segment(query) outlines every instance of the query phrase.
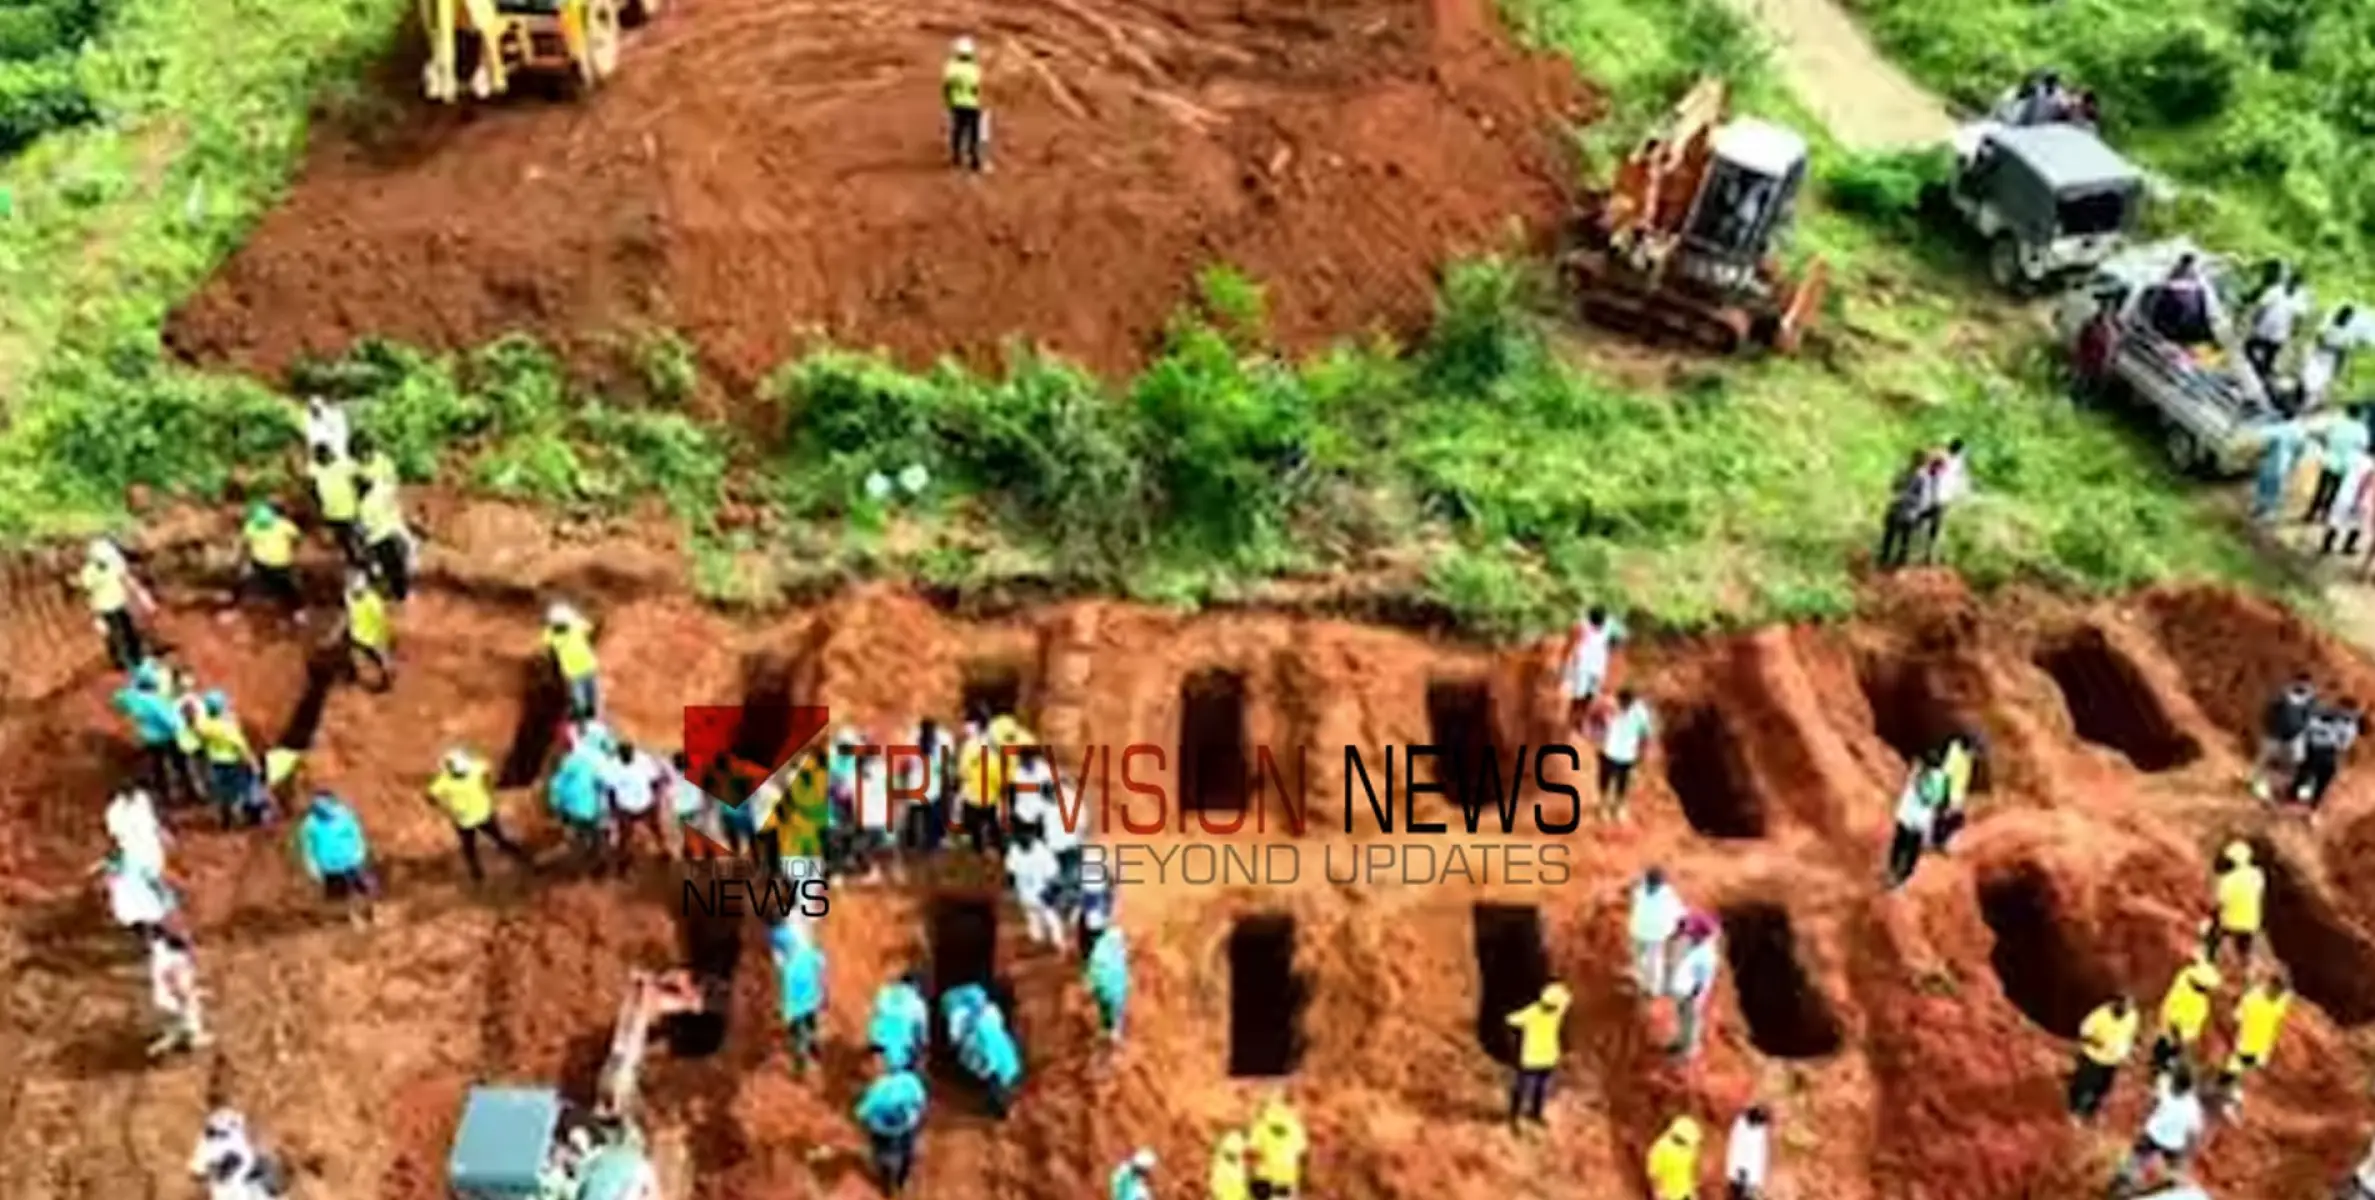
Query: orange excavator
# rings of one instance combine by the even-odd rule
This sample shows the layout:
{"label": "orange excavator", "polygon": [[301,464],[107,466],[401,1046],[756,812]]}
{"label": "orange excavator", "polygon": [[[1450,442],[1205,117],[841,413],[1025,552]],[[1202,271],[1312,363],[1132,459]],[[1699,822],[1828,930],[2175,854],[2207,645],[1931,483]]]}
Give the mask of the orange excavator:
{"label": "orange excavator", "polygon": [[1808,163],[1806,140],[1791,130],[1751,117],[1727,119],[1729,92],[1722,80],[1703,79],[1680,101],[1664,128],[1625,158],[1611,187],[1580,213],[1559,266],[1586,319],[1656,339],[1682,342],[1726,354],[1751,344],[1790,353],[1818,312],[1828,275],[1824,263],[1812,261],[1799,278],[1791,279],[1771,260],[1771,244],[1789,226]]}

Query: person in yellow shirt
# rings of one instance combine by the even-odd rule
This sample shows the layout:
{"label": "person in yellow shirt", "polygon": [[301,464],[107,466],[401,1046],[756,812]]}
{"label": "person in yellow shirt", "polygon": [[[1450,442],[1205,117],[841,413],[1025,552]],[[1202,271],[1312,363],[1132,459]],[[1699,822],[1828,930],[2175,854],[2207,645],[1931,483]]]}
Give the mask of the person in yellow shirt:
{"label": "person in yellow shirt", "polygon": [[1002,850],[1000,811],[1006,788],[1006,766],[1003,756],[981,725],[968,720],[957,751],[956,764],[960,810],[959,825],[974,852],[996,854]]}
{"label": "person in yellow shirt", "polygon": [[219,811],[223,828],[230,830],[238,819],[250,824],[260,823],[265,808],[257,788],[256,762],[245,733],[223,690],[210,690],[203,695],[200,714],[193,724],[207,765],[209,791]]}
{"label": "person in yellow shirt", "polygon": [[1223,1134],[1217,1143],[1211,1160],[1208,1178],[1208,1200],[1250,1200],[1251,1195],[1245,1159],[1247,1150],[1246,1136],[1240,1131],[1232,1129]]}
{"label": "person in yellow shirt", "polygon": [[349,564],[360,567],[364,559],[356,528],[360,506],[360,487],[359,470],[351,459],[336,456],[328,445],[315,446],[312,465],[308,468],[320,517]]}
{"label": "person in yellow shirt", "polygon": [[2224,865],[2215,882],[2213,911],[2206,927],[2202,961],[2215,964],[2224,943],[2231,940],[2239,946],[2247,972],[2252,961],[2255,939],[2262,925],[2266,882],[2263,870],[2254,863],[2250,846],[2242,841],[2228,842],[2221,855]]}
{"label": "person in yellow shirt", "polygon": [[2070,1113],[2082,1121],[2090,1121],[2097,1115],[2113,1083],[2117,1070],[2132,1054],[2139,1033],[2140,1013],[2130,996],[2120,995],[2093,1010],[2081,1023],[2077,1059],[2067,1084],[2067,1096]]}
{"label": "person in yellow shirt", "polygon": [[968,35],[956,39],[943,72],[943,99],[948,112],[951,166],[976,172],[984,172],[983,148],[986,142],[986,120],[982,107],[982,73],[974,40]]}
{"label": "person in yellow shirt", "polygon": [[598,660],[592,645],[592,626],[573,606],[556,602],[547,609],[543,646],[549,652],[570,697],[572,719],[580,722],[595,720],[599,712]]}
{"label": "person in yellow shirt", "polygon": [[1551,1076],[1560,1058],[1563,1022],[1572,1001],[1569,989],[1554,981],[1543,988],[1537,1000],[1507,1015],[1505,1024],[1518,1031],[1517,1070],[1511,1087],[1509,1120],[1514,1128],[1524,1118],[1543,1124],[1543,1108]]}
{"label": "person in yellow shirt", "polygon": [[294,811],[293,798],[303,788],[299,773],[303,764],[301,751],[285,746],[278,746],[267,750],[263,757],[264,787],[272,812]]}
{"label": "person in yellow shirt", "polygon": [[294,571],[296,547],[301,535],[297,526],[277,511],[272,504],[260,501],[250,506],[241,530],[250,582],[265,598],[303,621],[303,599]]}
{"label": "person in yellow shirt", "polygon": [[1255,1200],[1290,1200],[1298,1194],[1302,1161],[1307,1148],[1307,1136],[1302,1122],[1281,1093],[1274,1092],[1263,1105],[1254,1122],[1250,1140],[1254,1159],[1250,1171],[1250,1191]]}
{"label": "person in yellow shirt", "polygon": [[1697,1190],[1702,1132],[1694,1118],[1685,1115],[1676,1117],[1650,1149],[1645,1163],[1653,1200],[1694,1200]]}
{"label": "person in yellow shirt", "polygon": [[120,670],[131,672],[147,657],[145,641],[131,611],[135,602],[145,612],[154,612],[154,599],[133,577],[122,551],[111,541],[101,537],[88,543],[85,562],[75,579],[105,639],[112,662]]}
{"label": "person in yellow shirt", "polygon": [[399,483],[391,459],[371,447],[366,439],[357,434],[356,440],[361,491],[357,513],[360,539],[368,567],[391,598],[400,603],[408,598],[412,555],[412,537],[403,514]]}
{"label": "person in yellow shirt", "polygon": [[2240,1104],[2242,1084],[2245,1076],[2266,1066],[2292,1002],[2290,979],[2280,967],[2260,979],[2238,1002],[2236,1012],[2237,1033],[2231,1054],[2221,1073],[2220,1091],[2230,1111]]}
{"label": "person in yellow shirt", "polygon": [[478,840],[482,835],[524,869],[532,869],[532,858],[515,842],[509,838],[500,823],[488,765],[462,747],[449,750],[436,777],[427,786],[428,799],[448,816],[457,834],[465,863],[473,882],[484,882],[484,873],[478,851]]}
{"label": "person in yellow shirt", "polygon": [[1946,785],[1944,803],[1932,824],[1931,846],[1935,851],[1946,852],[1953,837],[1966,824],[1967,804],[1976,763],[1972,739],[1961,733],[1948,739],[1943,751],[1941,763]]}
{"label": "person in yellow shirt", "polygon": [[385,601],[366,573],[356,570],[349,572],[346,590],[346,638],[348,646],[347,670],[349,679],[362,680],[362,665],[368,663],[375,671],[375,680],[366,686],[374,692],[384,692],[392,686],[392,625]]}
{"label": "person in yellow shirt", "polygon": [[2152,1071],[2156,1077],[2182,1058],[2190,1065],[2193,1054],[2210,1016],[2212,995],[2223,981],[2217,969],[2206,961],[2196,961],[2181,969],[2161,1005],[2159,1030],[2151,1052]]}

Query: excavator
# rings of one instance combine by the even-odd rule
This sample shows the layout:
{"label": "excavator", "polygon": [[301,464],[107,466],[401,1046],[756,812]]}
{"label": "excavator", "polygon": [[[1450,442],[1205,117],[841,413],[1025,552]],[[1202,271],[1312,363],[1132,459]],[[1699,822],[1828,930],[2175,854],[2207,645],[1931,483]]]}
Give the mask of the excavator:
{"label": "excavator", "polygon": [[431,53],[423,71],[424,92],[435,102],[449,104],[458,100],[465,78],[471,95],[482,100],[507,93],[515,75],[557,76],[571,82],[583,93],[599,87],[617,68],[623,27],[638,26],[656,16],[664,0],[420,0],[420,14]]}
{"label": "excavator", "polygon": [[1607,192],[1579,213],[1559,269],[1586,319],[1639,334],[1729,354],[1749,344],[1792,353],[1819,310],[1828,272],[1819,258],[1793,281],[1770,259],[1771,244],[1789,225],[1806,172],[1807,144],[1792,130],[1750,117],[1727,119],[1730,92],[1720,78],[1699,81],[1679,103],[1662,129],[1627,156]]}
{"label": "excavator", "polygon": [[666,1017],[704,1012],[714,998],[687,971],[631,972],[590,1111],[578,1110],[550,1087],[479,1086],[469,1092],[448,1161],[449,1194],[456,1200],[666,1200],[638,1120],[639,1074],[653,1028]]}

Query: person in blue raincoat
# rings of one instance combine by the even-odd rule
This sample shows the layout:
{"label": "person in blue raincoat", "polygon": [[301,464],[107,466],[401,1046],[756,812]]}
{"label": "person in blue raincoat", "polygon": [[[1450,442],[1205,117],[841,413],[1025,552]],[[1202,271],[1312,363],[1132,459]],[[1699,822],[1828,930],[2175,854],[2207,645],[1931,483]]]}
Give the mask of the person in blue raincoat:
{"label": "person in blue raincoat", "polygon": [[993,1003],[984,1003],[974,1017],[958,1049],[960,1064],[987,1089],[991,1111],[1000,1118],[1006,1117],[1023,1073],[1021,1056],[1000,1009]]}
{"label": "person in blue raincoat", "polygon": [[362,925],[373,919],[373,887],[369,872],[369,845],[358,817],[350,807],[329,792],[316,792],[297,828],[298,850],[307,874],[322,884],[330,901],[346,906],[351,921]]}
{"label": "person in blue raincoat", "polygon": [[875,1168],[885,1193],[896,1195],[903,1190],[913,1168],[917,1138],[927,1105],[926,1091],[921,1078],[912,1071],[885,1063],[855,1105],[854,1114],[869,1136]]}
{"label": "person in blue raincoat", "polygon": [[1108,929],[1098,940],[1087,961],[1086,968],[1087,986],[1098,1007],[1100,1024],[1107,1038],[1118,1044],[1122,1038],[1124,1014],[1130,984],[1127,943],[1124,931],[1117,926]]}
{"label": "person in blue raincoat", "polygon": [[191,732],[174,697],[170,694],[162,666],[152,659],[143,661],[132,673],[131,682],[114,693],[113,706],[130,721],[136,742],[142,753],[150,790],[168,805],[178,795],[196,798],[193,769],[185,747]]}
{"label": "person in blue raincoat", "polygon": [[806,920],[795,917],[777,924],[778,935],[771,937],[778,973],[781,1017],[785,1021],[792,1073],[798,1078],[817,1060],[817,1035],[820,1016],[826,1002],[826,961]]}
{"label": "person in blue raincoat", "polygon": [[2303,452],[2306,435],[2300,421],[2281,422],[2268,431],[2255,480],[2251,514],[2256,522],[2274,521],[2284,508],[2286,488]]}
{"label": "person in blue raincoat", "polygon": [[601,785],[608,738],[589,734],[581,737],[561,761],[548,784],[548,801],[585,864],[599,868],[606,852],[605,807]]}
{"label": "person in blue raincoat", "polygon": [[919,974],[911,969],[899,979],[885,985],[877,994],[868,1027],[869,1042],[893,1068],[903,1069],[913,1065],[929,1043],[930,1009],[922,994]]}

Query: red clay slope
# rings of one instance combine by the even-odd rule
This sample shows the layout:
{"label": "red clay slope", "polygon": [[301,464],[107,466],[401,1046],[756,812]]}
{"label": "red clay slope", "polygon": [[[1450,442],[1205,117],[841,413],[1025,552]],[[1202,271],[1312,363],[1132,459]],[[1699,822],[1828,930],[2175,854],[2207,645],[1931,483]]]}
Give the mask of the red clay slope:
{"label": "red clay slope", "polygon": [[[1559,217],[1567,172],[1562,123],[1591,115],[1566,63],[1519,55],[1478,0],[1051,0],[890,6],[853,0],[688,0],[629,42],[621,73],[601,96],[583,104],[528,96],[448,113],[414,100],[381,130],[324,132],[291,196],[170,326],[169,342],[196,361],[274,370],[302,351],[334,351],[367,334],[459,347],[525,328],[590,353],[601,335],[646,320],[682,329],[732,382],[748,382],[803,346],[807,330],[925,361],[951,351],[982,361],[1020,334],[1112,371],[1135,364],[1206,265],[1228,261],[1270,285],[1275,330],[1294,347],[1374,327],[1408,334],[1428,316],[1434,272],[1452,254],[1503,245],[1512,227],[1536,235]],[[996,173],[972,179],[946,169],[936,79],[950,38],[969,30],[983,43]]]}

